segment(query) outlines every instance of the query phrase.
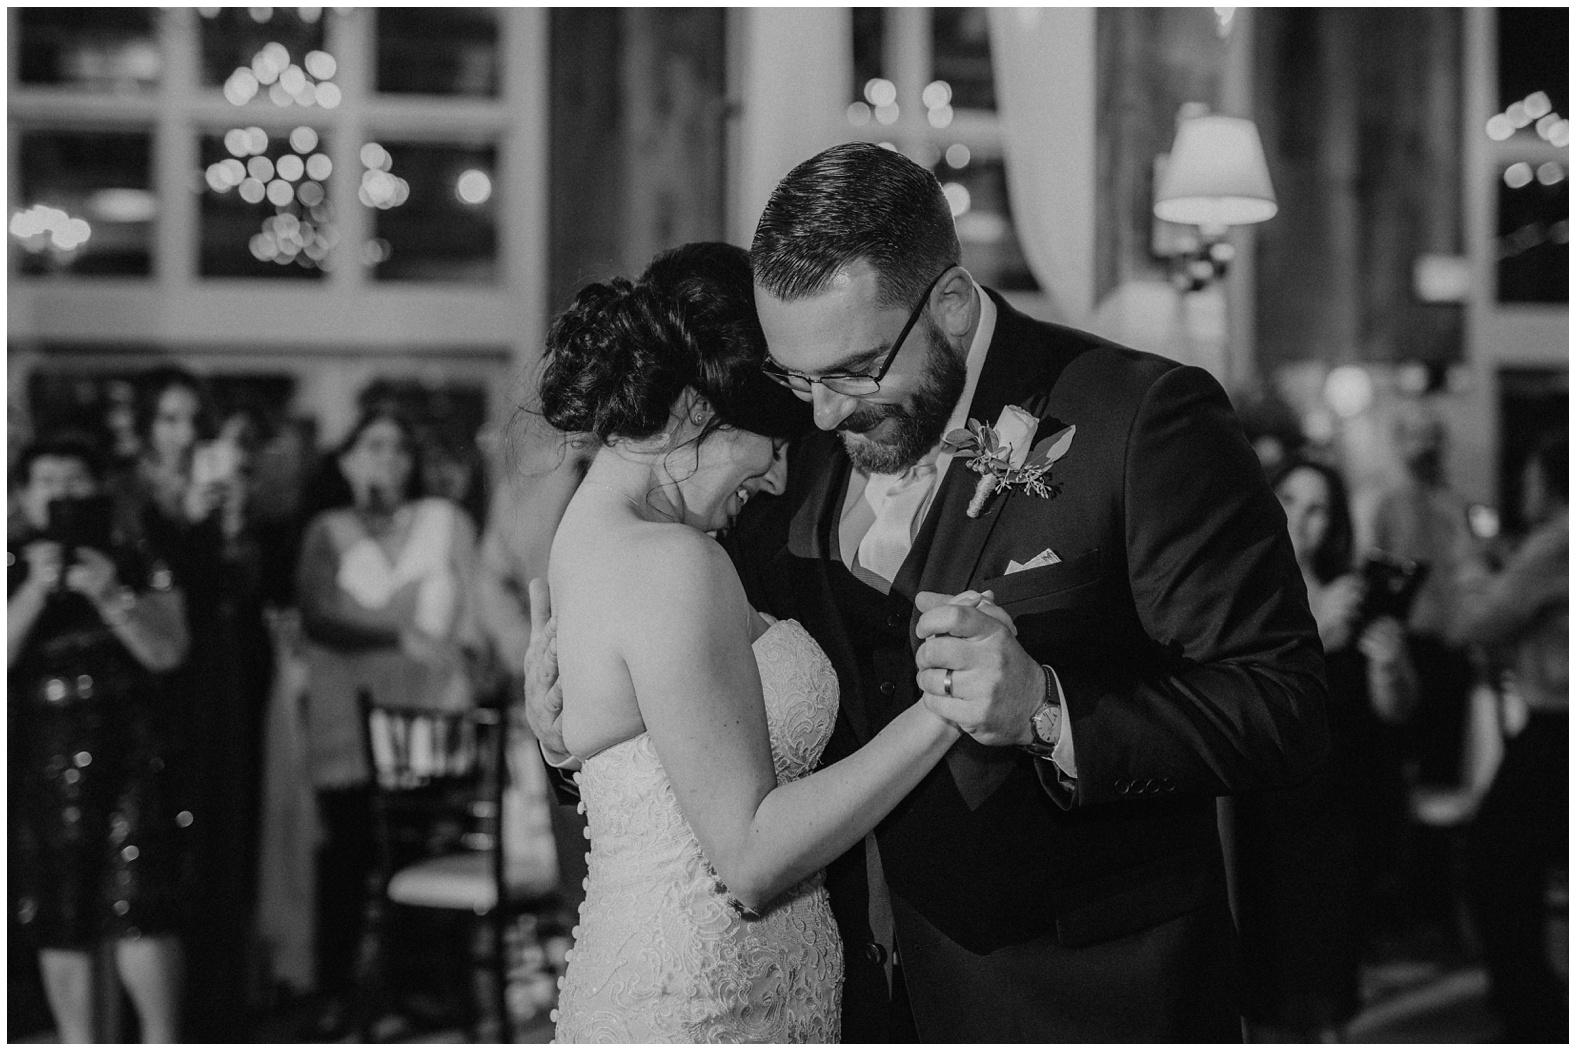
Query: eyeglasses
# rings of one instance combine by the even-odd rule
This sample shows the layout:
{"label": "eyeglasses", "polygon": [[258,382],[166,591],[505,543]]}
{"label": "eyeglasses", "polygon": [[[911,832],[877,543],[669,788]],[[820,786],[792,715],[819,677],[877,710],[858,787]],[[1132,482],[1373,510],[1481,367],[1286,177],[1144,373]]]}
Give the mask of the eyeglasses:
{"label": "eyeglasses", "polygon": [[816,382],[838,394],[849,397],[867,397],[879,392],[881,382],[928,303],[930,293],[942,277],[953,268],[949,266],[931,280],[878,369],[872,374],[829,373],[818,376],[812,376],[784,369],[769,357],[762,363],[762,371],[776,382],[800,394],[810,393]]}

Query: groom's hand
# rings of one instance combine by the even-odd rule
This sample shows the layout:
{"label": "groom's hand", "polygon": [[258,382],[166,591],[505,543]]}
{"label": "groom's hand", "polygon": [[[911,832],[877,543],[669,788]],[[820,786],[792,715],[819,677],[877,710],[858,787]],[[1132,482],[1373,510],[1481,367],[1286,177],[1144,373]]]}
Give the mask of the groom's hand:
{"label": "groom's hand", "polygon": [[[915,599],[922,614],[915,629],[924,641],[917,652],[917,683],[923,694],[923,700],[937,715],[953,723],[984,745],[1011,746],[1031,743],[1033,736],[1030,719],[1045,695],[1045,675],[1040,665],[1019,643],[1010,617],[987,596],[949,596],[923,591]],[[951,671],[950,696],[945,689],[947,672]]]}
{"label": "groom's hand", "polygon": [[534,577],[528,584],[531,624],[531,636],[527,649],[523,669],[526,719],[550,764],[559,767],[571,763],[573,758],[564,745],[560,724],[563,704],[562,687],[559,680],[556,647],[556,621],[551,615],[549,590],[545,582]]}

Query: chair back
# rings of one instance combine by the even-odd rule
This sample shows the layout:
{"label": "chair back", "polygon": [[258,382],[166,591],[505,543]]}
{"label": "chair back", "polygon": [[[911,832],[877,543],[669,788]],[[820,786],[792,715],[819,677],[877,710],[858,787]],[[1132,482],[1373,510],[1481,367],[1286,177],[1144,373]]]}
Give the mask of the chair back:
{"label": "chair back", "polygon": [[481,706],[458,712],[381,706],[365,691],[361,699],[373,800],[374,830],[382,862],[380,878],[384,883],[397,867],[421,858],[460,849],[495,852],[499,842],[503,791],[508,775],[506,764],[507,723],[499,709]]}

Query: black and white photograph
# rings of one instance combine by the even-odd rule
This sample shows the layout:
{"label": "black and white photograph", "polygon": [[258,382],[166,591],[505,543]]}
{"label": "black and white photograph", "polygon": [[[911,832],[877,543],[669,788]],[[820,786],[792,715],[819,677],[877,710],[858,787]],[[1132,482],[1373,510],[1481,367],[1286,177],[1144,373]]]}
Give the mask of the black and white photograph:
{"label": "black and white photograph", "polygon": [[7,9],[7,1043],[1569,1044],[1569,7],[696,7],[11,7]]}

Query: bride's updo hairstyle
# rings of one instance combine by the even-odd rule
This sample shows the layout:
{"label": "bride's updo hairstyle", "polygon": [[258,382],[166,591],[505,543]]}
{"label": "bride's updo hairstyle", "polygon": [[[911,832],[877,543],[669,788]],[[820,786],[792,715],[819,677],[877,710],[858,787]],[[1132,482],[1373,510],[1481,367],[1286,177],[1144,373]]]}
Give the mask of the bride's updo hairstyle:
{"label": "bride's updo hairstyle", "polygon": [[635,283],[621,277],[587,286],[553,323],[547,338],[547,364],[540,382],[541,411],[548,422],[561,431],[593,435],[601,443],[655,438],[667,429],[674,404],[687,387],[700,395],[714,412],[700,438],[723,425],[786,441],[801,437],[813,427],[811,407],[761,373],[767,345],[754,306],[751,273],[746,250],[723,243],[691,243],[659,255]]}

